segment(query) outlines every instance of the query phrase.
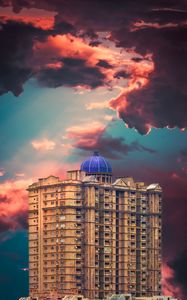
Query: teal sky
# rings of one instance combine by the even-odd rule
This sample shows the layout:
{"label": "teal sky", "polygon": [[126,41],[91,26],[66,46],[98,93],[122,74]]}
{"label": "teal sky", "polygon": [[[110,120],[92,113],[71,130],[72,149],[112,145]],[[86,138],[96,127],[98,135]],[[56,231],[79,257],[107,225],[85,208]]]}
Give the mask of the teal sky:
{"label": "teal sky", "polygon": [[[179,168],[177,161],[181,151],[187,146],[187,133],[178,129],[152,129],[150,133],[146,135],[141,135],[134,129],[129,129],[125,127],[124,122],[116,116],[116,112],[109,109],[103,109],[87,110],[86,105],[93,102],[106,101],[116,95],[116,91],[109,91],[104,88],[92,91],[87,91],[81,94],[69,88],[59,88],[55,89],[43,88],[38,88],[34,82],[31,81],[25,85],[25,89],[21,96],[18,98],[9,93],[1,96],[0,112],[1,116],[0,125],[0,130],[1,156],[0,167],[6,170],[5,177],[13,178],[15,173],[24,173],[26,177],[35,176],[34,167],[28,170],[27,165],[38,164],[43,160],[47,162],[52,160],[62,166],[64,163],[71,168],[71,161],[78,164],[82,158],[76,149],[71,149],[68,156],[63,154],[62,148],[62,144],[68,144],[72,141],[63,140],[63,135],[65,137],[67,128],[78,125],[84,127],[94,122],[98,122],[107,126],[106,133],[118,138],[124,138],[127,144],[137,141],[142,145],[157,151],[154,153],[148,153],[145,151],[133,151],[123,155],[121,160],[125,162],[125,165],[131,165],[132,162],[159,167],[163,169],[173,171]],[[34,140],[40,140],[44,138],[54,141],[58,144],[53,150],[36,151],[30,143]],[[115,120],[111,121],[105,120],[106,115],[114,116]],[[2,176],[1,180],[5,180]],[[86,155],[90,154],[85,152]]]}

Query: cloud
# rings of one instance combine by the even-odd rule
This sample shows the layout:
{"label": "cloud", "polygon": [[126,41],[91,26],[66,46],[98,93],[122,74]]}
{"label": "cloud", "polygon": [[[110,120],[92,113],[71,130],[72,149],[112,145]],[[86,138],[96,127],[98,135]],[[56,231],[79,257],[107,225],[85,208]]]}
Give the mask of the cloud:
{"label": "cloud", "polygon": [[115,119],[115,117],[111,115],[105,115],[104,118],[104,120],[109,121],[114,121]]}
{"label": "cloud", "polygon": [[109,67],[109,69],[113,67],[112,66],[109,62],[108,64],[108,61],[103,59],[104,60],[99,60],[99,63],[98,61],[97,66],[101,66],[100,67],[108,69]]}
{"label": "cloud", "polygon": [[4,176],[5,174],[5,170],[2,168],[0,168],[0,177]]}
{"label": "cloud", "polygon": [[173,278],[172,280],[174,285],[180,288],[182,292],[182,294],[181,298],[185,299],[185,295],[187,295],[187,288],[186,284],[187,278],[187,249],[186,249],[171,261],[169,263],[170,268],[173,270],[174,274],[173,273]]}
{"label": "cloud", "polygon": [[33,46],[36,39],[40,40],[44,39],[47,34],[47,32],[30,24],[26,24],[21,22],[8,20],[10,21],[1,21],[0,24],[1,29],[0,32],[1,45],[0,52],[0,95],[6,92],[11,91],[17,97],[23,90],[23,84],[31,77],[35,71],[30,61],[33,53]]}
{"label": "cloud", "polygon": [[86,60],[82,59],[72,58],[62,58],[62,64],[52,67],[50,65],[39,72],[37,76],[37,79],[40,85],[49,87],[70,86],[74,87],[82,85],[88,87],[95,88],[103,85],[105,77],[104,73],[101,73],[99,67],[92,67],[86,65]]}
{"label": "cloud", "polygon": [[[187,31],[187,12],[186,1],[182,0],[177,1],[142,1],[135,6],[131,1],[121,1],[117,4],[113,1],[91,1],[78,0],[74,6],[74,0],[70,1],[33,1],[22,2],[18,1],[1,1],[2,6],[12,7],[16,13],[21,12],[23,8],[39,8],[55,14],[55,25],[58,30],[63,29],[62,22],[69,24],[67,31],[78,38],[89,38],[88,46],[94,51],[102,48],[103,40],[99,38],[100,32],[105,32],[105,43],[112,41],[116,46],[134,53],[132,57],[133,68],[122,68],[113,74],[111,67],[116,64],[108,58],[107,53],[91,66],[85,71],[91,78],[87,84],[85,76],[80,77],[83,85],[88,84],[92,87],[109,84],[110,80],[122,78],[129,81],[128,88],[111,102],[111,107],[117,111],[120,118],[131,128],[135,128],[142,134],[148,133],[152,127],[159,128],[167,127],[172,128],[177,127],[181,129],[187,127],[186,115],[187,81],[186,77],[187,53],[186,35]],[[12,72],[11,80],[2,83],[2,92],[12,90],[14,94],[18,95],[22,89],[22,85],[29,77],[31,73],[30,66],[25,63],[21,69],[7,69],[5,73],[10,74]],[[59,79],[56,84],[59,75],[71,74],[75,76],[71,69],[63,73],[64,69],[45,69],[40,73],[41,84],[48,84],[54,87],[64,83]],[[11,55],[4,57],[2,61],[10,61],[15,66],[16,53],[22,44],[17,43],[15,36]],[[22,54],[23,63],[33,45],[33,33],[30,43],[23,43],[27,46],[25,50],[27,54]],[[145,63],[149,64],[154,66],[147,72],[144,67]],[[7,30],[3,24],[3,31],[8,34]],[[88,52],[84,57],[89,56]],[[16,31],[11,30],[16,35]],[[72,81],[76,84],[77,80]],[[98,81],[95,80],[98,75]]]}
{"label": "cloud", "polygon": [[176,297],[179,299],[184,299],[186,298],[187,290],[186,284],[187,278],[187,249],[183,250],[180,254],[164,263],[162,269],[162,289],[164,294],[167,295],[173,295],[171,296]]}
{"label": "cloud", "polygon": [[109,106],[109,105],[108,101],[103,101],[101,102],[96,102],[88,103],[86,104],[86,108],[87,110],[100,109],[108,108]]}
{"label": "cloud", "polygon": [[23,173],[17,173],[19,172],[15,173],[15,176],[18,177],[24,177],[26,175]]}
{"label": "cloud", "polygon": [[85,86],[88,88],[96,88],[102,86],[110,89],[119,84],[124,86],[124,82],[114,75],[122,70],[126,70],[130,72],[134,69],[135,63],[128,57],[129,55],[120,52],[120,49],[114,47],[110,49],[104,45],[100,45],[96,47],[89,46],[89,41],[79,36],[75,36],[71,34],[66,34],[62,35],[58,34],[59,35],[49,36],[47,40],[43,42],[37,42],[35,46],[34,64],[38,63],[41,66],[39,72],[37,72],[35,77],[41,85],[52,87],[63,86],[62,85],[76,87]]}
{"label": "cloud", "polygon": [[[135,128],[142,134],[147,134],[152,127],[159,128],[167,127],[172,128],[177,127],[181,129],[186,128],[187,124],[186,118],[184,112],[187,108],[186,103],[187,96],[185,72],[187,61],[186,57],[187,51],[187,47],[183,41],[187,31],[186,23],[184,24],[177,23],[177,26],[159,26],[155,27],[151,22],[149,27],[140,26],[134,31],[124,33],[124,32],[121,28],[113,34],[113,38],[118,40],[119,46],[131,47],[135,46],[135,51],[142,55],[151,54],[151,57],[154,63],[154,69],[150,74],[146,83],[139,88],[134,88],[122,94],[120,98],[115,99],[118,103],[117,110],[121,119],[131,128]],[[171,17],[175,18],[175,14],[171,13]]]}
{"label": "cloud", "polygon": [[[35,78],[39,85],[52,88],[63,86],[92,88],[93,89],[102,86],[109,88],[114,87],[119,78],[114,76],[122,69],[130,68],[130,59],[125,59],[117,48],[111,49],[103,45],[99,45],[94,47],[90,45],[88,40],[80,35],[76,36],[73,25],[66,21],[62,21],[52,27],[42,27],[32,17],[32,23],[28,23],[27,18],[17,19],[10,15],[8,20],[7,16],[0,20],[1,31],[0,36],[2,42],[2,46],[0,50],[0,70],[1,68],[0,95],[10,91],[17,97],[23,90],[23,84],[31,78]],[[12,47],[9,46],[12,41]]]}
{"label": "cloud", "polygon": [[1,14],[0,18],[5,21],[10,20],[10,19],[18,22],[22,22],[27,24],[31,24],[37,27],[39,27],[43,29],[52,29],[54,25],[54,19],[55,13],[48,11],[49,12],[39,9],[34,9],[30,10],[26,9],[22,9],[22,10],[19,14],[15,14],[10,8],[2,8],[1,6]]}
{"label": "cloud", "polygon": [[162,267],[162,290],[163,294],[167,296],[180,297],[181,300],[183,296],[182,295],[181,289],[179,287],[174,281],[175,274],[173,269],[166,263],[164,263]]}
{"label": "cloud", "polygon": [[134,141],[129,144],[127,144],[124,138],[113,137],[107,133],[107,126],[97,122],[91,122],[93,123],[78,125],[80,126],[72,126],[66,130],[68,138],[73,140],[72,146],[77,149],[87,151],[102,150],[102,154],[109,158],[114,159],[121,159],[130,152],[135,151],[145,151],[148,153],[153,154],[157,152],[153,149],[141,145],[138,141]]}
{"label": "cloud", "polygon": [[[88,144],[93,147],[100,136],[104,133],[106,129],[106,125],[103,124],[99,122],[90,122],[89,124],[85,124],[72,126],[66,129],[66,137],[69,139],[74,139],[78,140],[77,143],[83,144],[87,145]],[[76,146],[77,144],[76,145],[74,144],[73,146]]]}
{"label": "cloud", "polygon": [[18,229],[27,228],[27,212],[28,208],[27,193],[26,189],[31,182],[31,181],[32,180],[29,179],[25,180],[7,180],[1,183],[0,184],[0,232],[6,234],[7,231],[13,231]]}
{"label": "cloud", "polygon": [[40,140],[35,140],[31,141],[31,144],[34,149],[38,151],[50,151],[54,149],[56,144],[55,142],[46,138],[44,138]]}

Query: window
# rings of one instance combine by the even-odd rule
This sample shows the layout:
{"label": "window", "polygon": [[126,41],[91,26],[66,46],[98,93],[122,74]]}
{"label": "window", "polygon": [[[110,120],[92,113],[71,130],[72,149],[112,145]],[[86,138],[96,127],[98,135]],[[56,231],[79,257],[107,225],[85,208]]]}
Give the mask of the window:
{"label": "window", "polygon": [[81,287],[81,283],[77,283],[76,285],[79,289]]}
{"label": "window", "polygon": [[76,272],[81,272],[81,268],[76,268]]}

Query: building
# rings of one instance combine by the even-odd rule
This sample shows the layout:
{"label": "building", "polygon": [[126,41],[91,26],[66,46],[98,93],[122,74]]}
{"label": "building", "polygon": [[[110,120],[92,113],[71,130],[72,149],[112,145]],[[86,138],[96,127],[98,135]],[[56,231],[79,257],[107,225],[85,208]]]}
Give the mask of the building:
{"label": "building", "polygon": [[132,297],[132,300],[179,300],[176,298],[174,298],[170,296],[167,296],[163,295],[165,296],[160,296],[146,297],[136,297],[133,299]]}
{"label": "building", "polygon": [[[106,299],[109,300],[179,300],[176,298],[174,298],[170,296],[162,296],[144,297],[134,297],[130,294],[115,294],[117,295],[113,295],[110,297]],[[82,297],[75,295],[76,296],[71,295],[67,295],[59,299],[64,300],[89,300],[81,296]],[[37,298],[27,297],[22,297],[18,300],[33,300]]]}
{"label": "building", "polygon": [[146,296],[140,297],[133,297],[132,295],[128,294],[119,294],[117,295],[113,295],[110,297],[106,299],[109,300],[177,300],[177,299],[170,296],[160,296],[144,297]]}
{"label": "building", "polygon": [[[56,296],[58,295],[53,295],[55,294],[51,295],[49,299],[52,300],[60,299],[61,300],[87,300],[89,299],[82,297],[84,296],[76,295],[66,295],[63,297],[57,298]],[[37,300],[40,298],[35,296],[34,297],[30,296],[32,297],[28,296],[30,297],[22,297],[18,299],[21,300]]]}
{"label": "building", "polygon": [[143,182],[136,182],[130,177],[123,177],[113,180],[111,167],[108,161],[97,152],[81,164],[80,170],[68,171],[66,181],[54,176],[40,179],[28,187],[29,197],[29,289],[31,297],[41,299],[60,299],[66,295],[81,295],[89,299],[101,299],[109,297],[115,294],[122,294],[126,293],[138,297],[161,295],[161,224],[162,190],[158,183],[147,185]]}

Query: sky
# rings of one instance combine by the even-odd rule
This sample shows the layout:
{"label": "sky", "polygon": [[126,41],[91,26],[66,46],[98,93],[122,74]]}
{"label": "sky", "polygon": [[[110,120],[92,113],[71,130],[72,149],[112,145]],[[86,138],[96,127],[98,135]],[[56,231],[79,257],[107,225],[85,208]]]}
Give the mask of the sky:
{"label": "sky", "polygon": [[28,250],[27,219],[28,201],[26,187],[39,178],[54,175],[65,178],[67,170],[79,168],[81,162],[96,149],[111,162],[114,176],[132,176],[137,180],[142,180],[148,183],[159,182],[163,189],[163,293],[177,297],[181,300],[187,299],[187,241],[186,236],[187,220],[186,216],[187,210],[187,78],[187,0],[158,0],[146,1],[118,0],[112,1],[100,0],[36,0],[0,0],[0,161],[0,288],[2,300],[16,300],[21,296],[28,296]]}

